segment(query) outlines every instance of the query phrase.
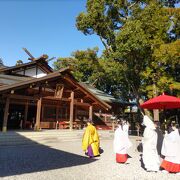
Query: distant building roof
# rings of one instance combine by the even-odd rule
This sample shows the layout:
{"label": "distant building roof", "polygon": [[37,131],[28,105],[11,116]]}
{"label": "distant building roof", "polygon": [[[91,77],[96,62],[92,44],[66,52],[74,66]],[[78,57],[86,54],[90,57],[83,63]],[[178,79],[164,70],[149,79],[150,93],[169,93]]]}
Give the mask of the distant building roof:
{"label": "distant building roof", "polygon": [[107,102],[108,103],[113,103],[128,104],[136,104],[134,103],[128,102],[120,100],[111,95],[108,94],[90,85],[86,83],[82,83],[80,84],[84,86],[88,89],[95,95],[100,99],[103,101]]}

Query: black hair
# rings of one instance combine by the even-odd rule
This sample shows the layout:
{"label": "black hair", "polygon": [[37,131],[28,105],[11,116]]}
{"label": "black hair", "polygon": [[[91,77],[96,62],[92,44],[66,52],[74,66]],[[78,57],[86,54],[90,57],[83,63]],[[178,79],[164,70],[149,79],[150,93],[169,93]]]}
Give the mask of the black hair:
{"label": "black hair", "polygon": [[118,120],[117,123],[120,127],[121,126],[122,131],[123,129],[123,121],[122,120]]}

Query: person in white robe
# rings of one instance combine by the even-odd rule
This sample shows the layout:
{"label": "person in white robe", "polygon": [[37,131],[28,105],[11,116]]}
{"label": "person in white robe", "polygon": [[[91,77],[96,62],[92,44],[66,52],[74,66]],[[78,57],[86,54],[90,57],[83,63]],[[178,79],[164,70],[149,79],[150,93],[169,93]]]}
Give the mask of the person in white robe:
{"label": "person in white robe", "polygon": [[173,131],[168,134],[165,134],[164,141],[163,139],[163,144],[161,152],[165,157],[160,167],[164,169],[164,171],[162,171],[167,173],[169,172],[178,173],[176,174],[180,175],[180,135],[178,129],[176,128],[176,124],[175,122],[171,124],[172,130]]}
{"label": "person in white robe", "polygon": [[114,151],[116,154],[116,162],[119,163],[124,163],[126,162],[128,158],[127,151],[132,145],[132,144],[129,139],[128,135],[126,131],[127,130],[126,128],[124,132],[123,126],[123,122],[121,121],[118,122],[118,127],[115,131],[114,137],[113,148],[114,146]]}
{"label": "person in white robe", "polygon": [[146,127],[143,134],[143,141],[142,139],[143,150],[142,161],[143,159],[144,167],[145,167],[147,171],[152,171],[156,172],[159,171],[160,163],[160,162],[157,150],[157,133],[156,133],[154,124],[151,120],[146,114],[143,119],[143,123]]}
{"label": "person in white robe", "polygon": [[123,124],[123,131],[127,133],[127,137],[129,134],[129,125],[128,121],[125,121],[124,119]]}

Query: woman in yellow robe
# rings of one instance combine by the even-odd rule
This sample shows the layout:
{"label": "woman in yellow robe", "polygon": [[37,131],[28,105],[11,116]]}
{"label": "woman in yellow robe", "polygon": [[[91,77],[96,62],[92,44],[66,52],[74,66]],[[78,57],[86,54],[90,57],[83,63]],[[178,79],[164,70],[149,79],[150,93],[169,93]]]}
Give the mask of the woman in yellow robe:
{"label": "woman in yellow robe", "polygon": [[100,155],[99,150],[100,140],[99,142],[99,137],[98,133],[96,129],[92,124],[92,121],[90,120],[88,120],[86,129],[85,130],[82,141],[82,147],[83,151],[85,151],[89,157],[93,157],[98,156]]}

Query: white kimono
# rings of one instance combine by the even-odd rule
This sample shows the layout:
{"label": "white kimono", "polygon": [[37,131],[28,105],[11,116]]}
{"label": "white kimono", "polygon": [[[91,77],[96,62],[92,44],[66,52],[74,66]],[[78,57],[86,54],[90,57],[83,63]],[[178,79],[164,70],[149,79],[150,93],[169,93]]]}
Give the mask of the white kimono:
{"label": "white kimono", "polygon": [[143,143],[143,157],[142,155],[143,162],[147,171],[157,171],[159,170],[160,162],[157,150],[157,133],[156,133],[154,124],[150,119],[149,117],[145,115],[143,121],[143,123],[146,127],[144,131],[142,145]]}
{"label": "white kimono", "polygon": [[123,131],[127,133],[127,137],[129,134],[129,125],[127,123],[123,125]]}
{"label": "white kimono", "polygon": [[177,128],[176,130],[171,132],[170,134],[166,134],[164,138],[164,139],[161,152],[163,156],[164,155],[165,156],[165,160],[173,163],[180,164],[180,136]]}
{"label": "white kimono", "polygon": [[113,145],[114,149],[114,152],[118,154],[127,154],[127,150],[132,146],[132,144],[129,139],[127,133],[127,132],[122,130],[121,126],[119,126],[116,130],[115,132]]}

